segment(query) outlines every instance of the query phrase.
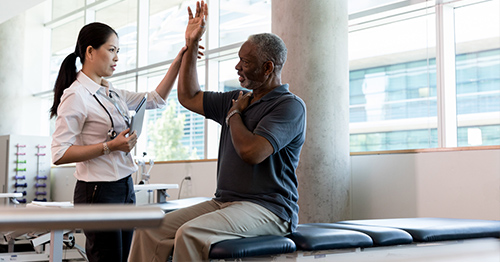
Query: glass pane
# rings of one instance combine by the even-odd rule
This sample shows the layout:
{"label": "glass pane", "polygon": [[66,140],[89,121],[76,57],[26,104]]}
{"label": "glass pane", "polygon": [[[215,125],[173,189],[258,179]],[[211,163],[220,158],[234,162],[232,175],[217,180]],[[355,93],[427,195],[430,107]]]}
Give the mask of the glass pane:
{"label": "glass pane", "polygon": [[481,146],[496,145],[500,145],[500,135],[499,137],[500,129],[500,125],[481,125],[483,126],[478,126],[458,127],[458,147],[473,146]]}
{"label": "glass pane", "polygon": [[[78,34],[80,30],[83,27],[84,23],[83,17],[78,19],[74,20],[60,26],[52,29],[51,36],[51,51],[49,81],[50,79],[50,88],[53,88],[54,84],[59,72],[62,61],[71,53],[74,52],[77,40]],[[79,59],[77,59],[77,64],[79,64]]]}
{"label": "glass pane", "polygon": [[136,68],[137,60],[137,0],[123,0],[97,11],[96,14],[96,21],[104,23],[112,27],[118,33],[119,39],[119,61],[117,65],[115,73],[122,72]]}
{"label": "glass pane", "polygon": [[251,35],[257,33],[271,32],[271,1],[267,0],[220,0],[220,15],[219,44],[222,46],[244,41]]}
{"label": "glass pane", "polygon": [[185,43],[184,34],[188,19],[187,12],[187,8],[189,5],[192,9],[195,5],[196,1],[183,1],[177,0],[173,1],[155,0],[150,0],[149,33],[148,64],[152,64],[168,60],[174,58]]}
{"label": "glass pane", "polygon": [[78,9],[83,7],[85,4],[85,0],[52,0],[52,19],[54,19],[58,18]]}
{"label": "glass pane", "polygon": [[351,152],[374,151],[399,150],[407,148],[416,149],[437,147],[437,129],[425,129],[421,130],[402,131],[386,132],[382,132],[359,134],[350,134],[350,142]]}
{"label": "glass pane", "polygon": [[[147,134],[145,147],[138,145],[139,152],[147,152],[148,156],[159,161],[204,159],[204,117],[188,110],[179,103],[177,96],[177,83],[174,83],[174,87],[167,99],[167,107],[160,109],[146,111],[146,122],[143,131]],[[150,75],[147,80],[147,90],[154,90],[163,78],[165,73]],[[198,72],[204,70],[204,67],[199,67]],[[204,82],[200,76],[200,84]]]}
{"label": "glass pane", "polygon": [[130,91],[134,92],[136,89],[136,85],[135,74],[130,74],[116,78],[115,77],[109,78],[109,81],[112,82],[114,88]]}
{"label": "glass pane", "polygon": [[456,66],[457,108],[458,142],[458,146],[500,145],[500,20],[499,16],[500,0],[482,2],[478,4],[464,6],[455,9]]}
{"label": "glass pane", "polygon": [[238,58],[234,58],[234,59],[225,60],[219,62],[219,91],[224,92],[230,91],[238,89],[243,89],[240,85],[235,67],[239,60]]}
{"label": "glass pane", "polygon": [[406,14],[390,22],[377,24],[354,30],[349,33],[350,81],[350,116],[351,152],[408,149],[437,147],[437,124],[436,75],[435,58],[429,55],[434,54],[435,44],[435,19],[433,14],[416,15]]}

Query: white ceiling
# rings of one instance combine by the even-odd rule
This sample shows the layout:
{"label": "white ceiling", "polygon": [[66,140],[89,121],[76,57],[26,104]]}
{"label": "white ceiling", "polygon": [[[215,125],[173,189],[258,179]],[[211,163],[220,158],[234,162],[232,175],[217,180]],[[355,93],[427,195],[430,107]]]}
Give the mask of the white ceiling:
{"label": "white ceiling", "polygon": [[20,14],[24,11],[46,0],[0,0],[0,24]]}
{"label": "white ceiling", "polygon": [[[0,0],[0,24],[6,21],[15,16],[20,14],[24,11],[36,5],[47,0]],[[349,14],[355,13],[361,11],[378,6],[385,5],[391,3],[404,1],[402,0],[357,0],[355,1],[349,1]]]}

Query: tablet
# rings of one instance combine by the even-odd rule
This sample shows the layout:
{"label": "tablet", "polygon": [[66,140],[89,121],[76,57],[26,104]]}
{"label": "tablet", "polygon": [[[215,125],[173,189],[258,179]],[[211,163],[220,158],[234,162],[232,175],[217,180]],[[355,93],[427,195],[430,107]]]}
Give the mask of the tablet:
{"label": "tablet", "polygon": [[138,138],[141,133],[145,112],[146,107],[147,93],[142,99],[139,104],[135,110],[135,116],[134,114],[131,118],[130,130],[130,133],[136,131],[137,136]]}

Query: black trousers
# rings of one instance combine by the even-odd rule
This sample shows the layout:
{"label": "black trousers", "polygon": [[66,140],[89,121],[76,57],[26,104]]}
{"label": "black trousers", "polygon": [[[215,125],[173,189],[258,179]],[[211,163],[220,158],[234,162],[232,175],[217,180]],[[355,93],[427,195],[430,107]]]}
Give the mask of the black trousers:
{"label": "black trousers", "polygon": [[[99,231],[93,231],[85,230],[84,233],[86,237],[86,251],[87,257],[90,262],[126,262],[127,260],[133,235],[133,230],[121,230]],[[131,175],[117,181],[109,182],[93,182],[77,181],[74,194],[74,204],[119,204],[135,204],[135,198],[134,187]]]}

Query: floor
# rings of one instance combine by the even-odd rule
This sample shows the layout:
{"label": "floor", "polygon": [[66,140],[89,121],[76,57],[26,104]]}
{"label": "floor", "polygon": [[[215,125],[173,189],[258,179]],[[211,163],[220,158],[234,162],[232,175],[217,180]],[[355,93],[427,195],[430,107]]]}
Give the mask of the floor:
{"label": "floor", "polygon": [[438,242],[426,244],[416,244],[386,247],[376,247],[360,249],[337,250],[333,250],[317,252],[303,252],[284,255],[277,257],[258,258],[244,259],[239,261],[316,261],[369,262],[473,262],[500,262],[500,239],[492,238],[481,239],[454,241]]}
{"label": "floor", "polygon": [[[364,248],[332,250],[313,252],[298,252],[275,257],[249,258],[238,260],[225,260],[228,261],[296,261],[305,262],[309,261],[314,262],[338,261],[345,262],[446,262],[500,262],[500,239],[494,238],[487,238],[483,239],[477,239],[454,241],[435,242],[424,244],[414,244],[397,246]],[[26,253],[24,258],[19,252],[14,260],[17,261],[48,261],[48,256],[44,259],[31,257]],[[72,259],[66,261],[86,261],[73,251]],[[13,257],[0,253],[0,261],[12,261]]]}

